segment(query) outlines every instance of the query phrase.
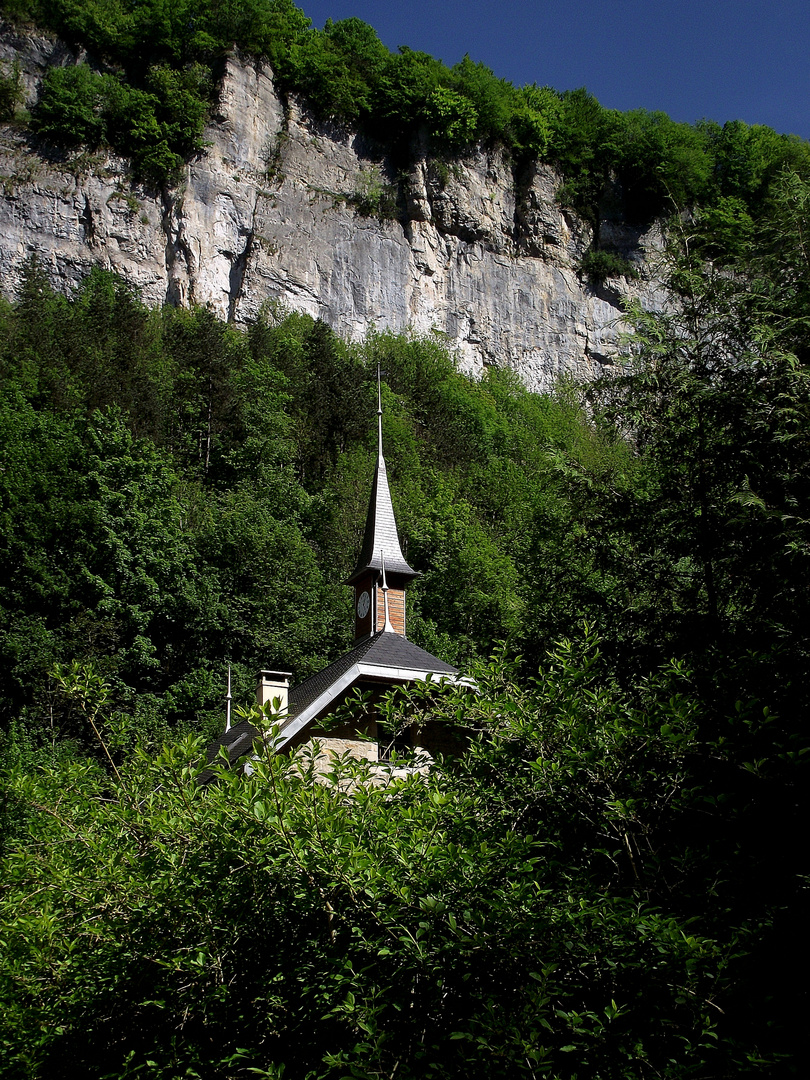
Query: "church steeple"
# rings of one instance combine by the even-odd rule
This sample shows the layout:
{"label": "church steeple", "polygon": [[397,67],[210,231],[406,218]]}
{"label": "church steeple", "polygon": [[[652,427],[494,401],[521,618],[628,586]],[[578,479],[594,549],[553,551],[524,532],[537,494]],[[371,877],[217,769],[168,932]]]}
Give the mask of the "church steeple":
{"label": "church steeple", "polygon": [[[401,549],[392,505],[382,444],[382,418],[380,372],[378,366],[378,453],[363,541],[357,565],[346,584],[355,585],[356,638],[360,638],[384,629],[393,631],[405,637],[405,586],[419,574],[407,563]],[[384,582],[387,586],[388,602],[385,606]],[[385,610],[386,606],[390,609],[388,618]]]}

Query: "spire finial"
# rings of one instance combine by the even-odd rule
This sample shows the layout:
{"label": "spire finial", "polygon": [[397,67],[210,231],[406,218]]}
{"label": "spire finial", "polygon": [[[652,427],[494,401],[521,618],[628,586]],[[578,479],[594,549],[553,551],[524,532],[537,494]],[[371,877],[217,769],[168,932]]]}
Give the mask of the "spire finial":
{"label": "spire finial", "polygon": [[229,731],[231,727],[231,704],[232,700],[231,689],[231,664],[228,665],[227,686],[227,691],[225,700],[226,706],[226,721],[225,732]]}
{"label": "spire finial", "polygon": [[381,394],[381,375],[380,364],[378,360],[377,371],[378,397],[378,408],[377,412],[378,418],[378,464],[383,464],[382,436],[382,417]]}
{"label": "spire finial", "polygon": [[383,549],[380,550],[381,562],[382,587],[384,603],[384,623],[383,632],[395,632],[390,620],[388,598],[388,588],[385,570],[385,558]]}

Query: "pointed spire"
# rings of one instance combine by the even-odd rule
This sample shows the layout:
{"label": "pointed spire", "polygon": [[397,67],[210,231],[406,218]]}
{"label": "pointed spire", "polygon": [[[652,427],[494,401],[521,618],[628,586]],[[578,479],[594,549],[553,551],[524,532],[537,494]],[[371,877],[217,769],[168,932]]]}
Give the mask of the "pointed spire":
{"label": "pointed spire", "polygon": [[231,688],[231,664],[228,665],[227,686],[227,691],[225,700],[226,706],[226,720],[225,731],[228,732],[231,727],[231,705],[232,701]]}
{"label": "pointed spire", "polygon": [[383,552],[388,571],[411,579],[420,575],[407,564],[401,549],[392,505],[382,444],[382,415],[380,369],[378,364],[378,454],[361,553],[356,567],[346,584],[352,584],[362,573],[371,568],[381,571]]}

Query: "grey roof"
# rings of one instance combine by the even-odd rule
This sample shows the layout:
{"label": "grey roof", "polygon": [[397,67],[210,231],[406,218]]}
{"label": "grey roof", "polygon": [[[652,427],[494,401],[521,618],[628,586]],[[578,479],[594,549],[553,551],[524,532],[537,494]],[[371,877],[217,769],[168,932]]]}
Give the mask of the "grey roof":
{"label": "grey roof", "polygon": [[457,675],[457,669],[423,650],[399,634],[382,631],[361,641],[355,647],[326,668],[312,676],[291,690],[289,696],[289,712],[291,716],[297,715],[324,693],[355,665],[362,662],[364,666],[378,666],[385,669],[397,668],[403,671],[402,679],[415,678],[425,672],[441,675]]}
{"label": "grey roof", "polygon": [[364,571],[370,568],[381,570],[381,550],[384,554],[386,574],[399,574],[411,578],[419,576],[419,572],[412,569],[405,559],[400,546],[388,482],[386,464],[380,448],[372,487],[363,542],[357,565],[347,583],[351,583]]}
{"label": "grey roof", "polygon": [[[259,730],[248,720],[242,720],[225,732],[207,748],[207,763],[210,767],[220,761],[219,751],[222,746],[227,750],[229,764],[233,762],[252,750],[254,743],[260,736]],[[206,783],[213,778],[213,770],[209,767],[203,771],[199,778],[199,782]]]}
{"label": "grey roof", "polygon": [[433,656],[398,634],[388,630],[384,630],[356,644],[354,648],[323,671],[291,690],[288,716],[275,747],[280,750],[302,737],[311,723],[327,712],[354,685],[362,680],[377,679],[394,684],[434,678],[459,682],[457,669]]}

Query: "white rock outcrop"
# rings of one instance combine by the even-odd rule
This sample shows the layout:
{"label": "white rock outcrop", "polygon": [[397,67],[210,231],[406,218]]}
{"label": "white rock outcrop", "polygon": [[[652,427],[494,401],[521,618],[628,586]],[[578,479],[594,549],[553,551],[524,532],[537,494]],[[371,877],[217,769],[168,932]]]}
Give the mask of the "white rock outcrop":
{"label": "white rock outcrop", "polygon": [[[187,166],[183,185],[157,194],[132,185],[126,161],[83,154],[48,161],[20,128],[0,128],[0,290],[13,298],[26,260],[35,254],[57,288],[70,291],[95,263],[120,273],[148,303],[202,304],[238,324],[251,320],[268,300],[321,317],[341,335],[356,339],[372,328],[443,334],[464,369],[477,373],[487,364],[512,366],[533,389],[548,389],[562,372],[588,379],[614,358],[621,330],[620,291],[654,307],[662,302],[655,273],[662,240],[657,229],[631,237],[640,277],[635,282],[615,281],[595,289],[576,272],[591,239],[588,226],[556,203],[559,177],[551,167],[536,165],[529,175],[515,177],[509,157],[501,149],[477,149],[446,164],[416,150],[407,176],[394,176],[389,162],[359,135],[314,121],[297,101],[281,103],[268,66],[233,55],[227,63],[217,108],[206,132],[206,151]],[[76,62],[64,45],[47,37],[6,33],[0,37],[0,61],[18,60],[29,102],[35,100],[37,84],[49,64]],[[385,203],[398,206],[395,216],[386,216]]]}

